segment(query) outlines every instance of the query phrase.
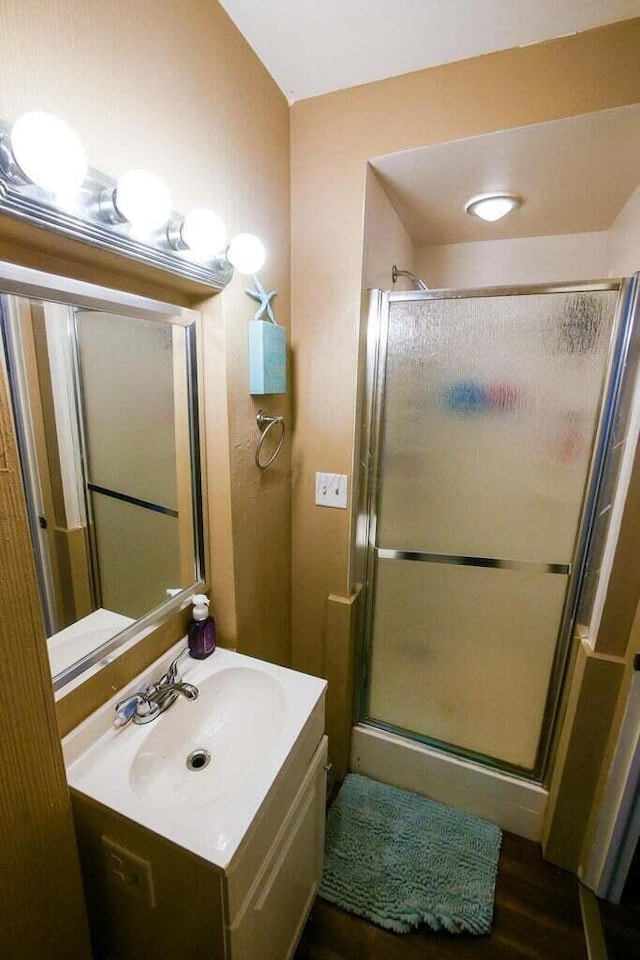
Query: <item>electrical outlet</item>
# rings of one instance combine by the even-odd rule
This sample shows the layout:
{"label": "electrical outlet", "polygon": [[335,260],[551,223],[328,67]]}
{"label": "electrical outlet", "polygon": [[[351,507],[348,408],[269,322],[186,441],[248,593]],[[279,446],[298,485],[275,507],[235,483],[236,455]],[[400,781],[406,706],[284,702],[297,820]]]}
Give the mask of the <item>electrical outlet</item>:
{"label": "electrical outlet", "polygon": [[151,907],[155,907],[155,898],[151,863],[121,846],[106,836],[102,836],[102,841],[108,880],[110,884],[123,890]]}
{"label": "electrical outlet", "polygon": [[315,477],[315,501],[316,505],[325,506],[343,509],[347,509],[348,483],[348,479],[347,475],[316,472]]}

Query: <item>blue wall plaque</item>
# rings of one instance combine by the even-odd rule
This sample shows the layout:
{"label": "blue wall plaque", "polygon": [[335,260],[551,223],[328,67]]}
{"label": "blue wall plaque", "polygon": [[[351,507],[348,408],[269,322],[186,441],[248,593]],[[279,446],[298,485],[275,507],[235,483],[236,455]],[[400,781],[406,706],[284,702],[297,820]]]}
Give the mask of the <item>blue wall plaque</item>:
{"label": "blue wall plaque", "polygon": [[255,395],[286,393],[287,381],[286,371],[287,365],[286,332],[285,328],[275,323],[258,320],[248,322],[250,394]]}

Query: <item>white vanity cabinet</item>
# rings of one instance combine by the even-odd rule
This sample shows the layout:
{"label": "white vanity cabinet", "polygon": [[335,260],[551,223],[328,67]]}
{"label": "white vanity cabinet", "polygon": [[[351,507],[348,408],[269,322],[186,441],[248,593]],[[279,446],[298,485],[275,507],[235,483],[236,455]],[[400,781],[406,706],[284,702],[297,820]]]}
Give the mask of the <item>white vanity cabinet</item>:
{"label": "white vanity cabinet", "polygon": [[[64,742],[95,960],[138,960],[141,956],[162,960],[288,960],[293,956],[322,876],[326,795],[327,738],[324,734],[325,682],[268,664],[263,668],[280,683],[283,691],[283,722],[277,744],[265,750],[264,761],[254,759],[225,794],[215,797],[215,772],[211,772],[211,790],[190,793],[191,802],[169,803],[160,792],[155,808],[146,793],[146,804],[135,794],[131,772],[152,740],[144,741],[146,727],[185,723],[197,714],[178,704],[148,726],[114,731],[109,713],[93,716]],[[215,665],[220,675],[232,666],[236,673],[225,678],[247,683],[247,669],[261,669],[258,662],[223,650]],[[202,684],[203,666],[197,666],[188,681]],[[212,743],[212,766],[217,760]],[[233,728],[225,735],[233,741]]]}
{"label": "white vanity cabinet", "polygon": [[[281,960],[292,956],[309,913],[322,876],[326,795],[327,738],[323,737],[315,753],[306,775],[284,817],[278,819],[280,825],[270,849],[255,875],[248,865],[252,848],[250,842],[246,869],[241,863],[235,871],[225,875],[226,904],[228,911],[228,957],[232,960]],[[256,837],[256,842],[262,846],[263,838]]]}

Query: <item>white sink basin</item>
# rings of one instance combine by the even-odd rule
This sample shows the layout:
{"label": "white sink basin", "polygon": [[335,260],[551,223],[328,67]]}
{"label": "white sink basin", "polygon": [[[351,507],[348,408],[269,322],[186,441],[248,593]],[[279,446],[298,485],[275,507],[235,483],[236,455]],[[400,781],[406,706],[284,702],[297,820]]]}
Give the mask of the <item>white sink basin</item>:
{"label": "white sink basin", "polygon": [[[248,778],[279,738],[286,712],[286,700],[282,686],[276,678],[260,670],[239,666],[221,670],[199,683],[199,698],[192,703],[180,698],[165,716],[140,728],[141,744],[131,764],[129,778],[134,792],[146,803],[164,807],[187,803],[190,807],[207,805],[240,786],[242,780]],[[187,764],[188,758],[195,753],[191,766]]]}
{"label": "white sink basin", "polygon": [[[313,742],[318,743],[324,729],[322,702],[326,681],[219,648],[204,662],[184,658],[179,666],[182,679],[199,687],[199,697],[191,702],[181,697],[166,712],[148,724],[113,727],[115,702],[158,679],[171,661],[184,647],[182,641],[62,740],[70,787],[223,868],[227,867],[297,741],[314,725],[320,725]],[[195,750],[211,756],[208,763],[189,768],[186,761]]]}

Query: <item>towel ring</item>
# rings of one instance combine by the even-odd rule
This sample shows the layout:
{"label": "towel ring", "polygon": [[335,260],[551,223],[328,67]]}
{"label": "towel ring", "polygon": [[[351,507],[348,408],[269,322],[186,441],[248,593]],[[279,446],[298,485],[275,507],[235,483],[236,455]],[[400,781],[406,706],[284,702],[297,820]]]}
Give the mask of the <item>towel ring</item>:
{"label": "towel ring", "polygon": [[[264,410],[260,410],[256,418],[257,424],[262,433],[257,445],[255,453],[255,460],[256,466],[260,469],[266,469],[277,457],[283,445],[285,437],[285,421],[283,416],[270,417]],[[269,432],[276,424],[280,424],[281,428],[280,437],[274,451],[271,455],[265,462],[261,462],[260,457],[260,453],[264,442]]]}

